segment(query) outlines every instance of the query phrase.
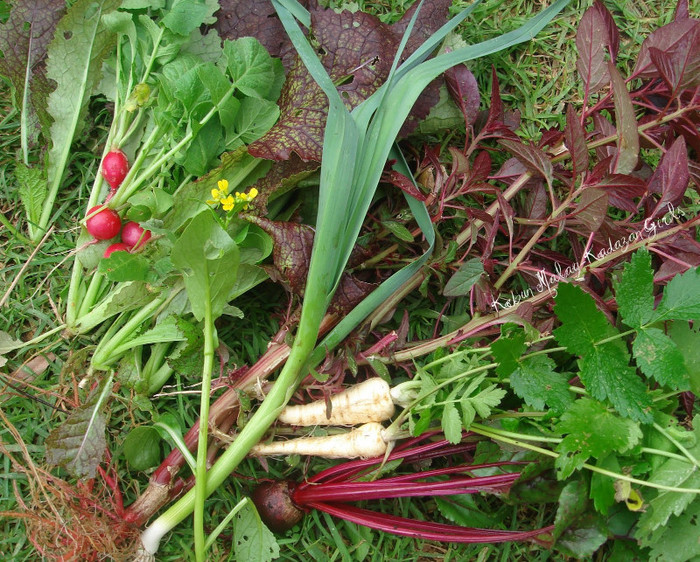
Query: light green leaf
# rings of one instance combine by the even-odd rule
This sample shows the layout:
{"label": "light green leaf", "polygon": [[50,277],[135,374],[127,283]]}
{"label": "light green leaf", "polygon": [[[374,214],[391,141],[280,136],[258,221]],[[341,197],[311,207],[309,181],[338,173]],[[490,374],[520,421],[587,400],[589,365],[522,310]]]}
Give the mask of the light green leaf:
{"label": "light green leaf", "polygon": [[224,44],[224,53],[232,80],[239,91],[248,96],[266,99],[275,80],[275,66],[269,54],[256,38],[244,37],[234,41],[226,40]]}
{"label": "light green leaf", "polygon": [[239,258],[238,246],[218,223],[211,210],[205,210],[193,218],[174,245],[171,256],[173,264],[183,273],[185,285],[193,313],[199,321],[204,318],[207,301],[211,303],[213,317],[216,318],[221,315],[236,281]]}
{"label": "light green leaf", "polygon": [[472,287],[479,279],[484,272],[483,265],[480,259],[476,258],[472,258],[460,266],[458,270],[448,281],[443,290],[443,295],[450,297],[462,296],[468,294]]}
{"label": "light green leaf", "polygon": [[169,316],[164,320],[159,322],[152,328],[146,331],[142,334],[133,338],[119,346],[112,352],[112,356],[117,356],[130,349],[140,346],[158,343],[166,343],[187,340],[187,336],[183,332],[178,318],[174,316]]}
{"label": "light green leaf", "polygon": [[452,444],[456,444],[461,441],[462,431],[462,422],[458,411],[454,402],[447,402],[444,407],[442,416],[440,418],[441,426],[446,439]]}
{"label": "light green leaf", "polygon": [[248,562],[268,562],[279,557],[279,546],[274,536],[261,520],[252,503],[248,502],[235,516],[233,548],[235,559]]}
{"label": "light green leaf", "polygon": [[633,254],[629,263],[625,264],[619,283],[615,283],[615,293],[618,306],[623,322],[631,327],[638,328],[645,323],[652,314],[654,302],[653,291],[653,272],[651,268],[651,258],[649,252],[643,248]]}
{"label": "light green leaf", "polygon": [[42,170],[37,168],[29,168],[22,163],[18,162],[15,169],[15,175],[18,185],[18,193],[26,212],[28,221],[30,224],[30,236],[33,231],[34,227],[38,225],[42,214],[44,202],[48,194],[48,186]]}
{"label": "light green leaf", "polygon": [[118,251],[113,253],[107,258],[101,259],[98,266],[98,271],[106,275],[106,277],[112,281],[118,282],[135,281],[144,281],[151,280],[154,274],[151,270],[150,261],[142,255],[137,253],[135,254],[125,251]]}
{"label": "light green leaf", "polygon": [[276,103],[263,99],[246,97],[242,102],[240,110],[236,113],[233,123],[233,134],[228,136],[226,142],[227,149],[230,150],[241,144],[249,144],[261,137],[264,134],[275,124],[279,116],[279,108]]}
{"label": "light green leaf", "polygon": [[90,96],[98,84],[101,77],[102,63],[111,52],[116,40],[114,35],[104,29],[101,17],[120,6],[120,0],[76,0],[58,24],[54,37],[48,49],[47,76],[56,82],[56,88],[50,95],[48,101],[48,111],[54,121],[50,129],[51,139],[47,171],[49,190],[40,220],[41,229],[47,224],[53,211],[53,203],[60,187],[68,160],[73,139],[81,130]]}
{"label": "light green leaf", "polygon": [[691,391],[696,395],[700,395],[700,328],[696,324],[692,327],[686,322],[672,322],[669,332],[670,336],[683,356],[685,365],[689,376],[689,383]]}
{"label": "light green leaf", "polygon": [[689,390],[689,378],[683,355],[671,338],[658,328],[647,328],[639,331],[633,344],[633,354],[637,364],[644,374],[653,378],[661,384],[675,390]]}
{"label": "light green leaf", "polygon": [[208,23],[213,23],[212,15],[218,7],[214,8],[211,2],[207,3],[198,1],[194,2],[191,0],[174,0],[163,19],[162,24],[171,31],[179,35],[186,36],[203,24]]}
{"label": "light green leaf", "polygon": [[651,323],[669,320],[700,320],[700,268],[694,268],[672,278],[664,289],[661,301],[648,322]]}
{"label": "light green leaf", "polygon": [[410,231],[402,224],[398,222],[394,221],[382,221],[382,225],[400,240],[407,242],[413,242],[414,238]]}
{"label": "light green leaf", "polygon": [[642,545],[651,547],[649,560],[653,562],[684,562],[689,561],[696,562],[700,556],[700,517],[700,501],[695,501],[681,516],[671,518],[663,529],[663,533],[652,541],[641,541]]}
{"label": "light green leaf", "polygon": [[525,400],[527,404],[538,410],[543,410],[546,404],[554,413],[562,413],[573,403],[573,396],[569,390],[569,385],[566,375],[555,370],[556,365],[552,359],[546,356],[536,356],[519,361],[518,366],[510,376],[510,383],[515,393]]}

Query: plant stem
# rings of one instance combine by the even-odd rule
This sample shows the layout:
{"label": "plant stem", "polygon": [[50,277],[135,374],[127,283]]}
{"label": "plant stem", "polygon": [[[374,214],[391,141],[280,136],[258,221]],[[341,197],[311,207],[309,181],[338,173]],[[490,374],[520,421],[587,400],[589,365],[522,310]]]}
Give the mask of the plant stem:
{"label": "plant stem", "polygon": [[[646,487],[667,491],[685,493],[700,494],[700,489],[694,488],[681,488],[673,486],[668,486],[645,481],[594,466],[587,463],[583,463],[582,467],[602,475],[608,476],[615,479]],[[473,432],[495,440],[510,444],[525,449],[530,450],[555,459],[560,457],[560,454],[550,450],[532,445],[523,441],[514,439],[501,435],[499,430],[495,430],[475,423],[469,428]]]}
{"label": "plant stem", "polygon": [[699,468],[700,468],[700,462],[676,439],[668,432],[658,424],[659,423],[654,422],[653,427],[681,451],[687,460],[692,464]]}
{"label": "plant stem", "polygon": [[[212,315],[210,287],[209,283],[204,283],[205,292],[204,338],[204,362],[202,374],[202,390],[200,402],[200,417],[199,436],[196,463],[194,495],[194,531],[195,557],[198,562],[205,562],[206,540],[204,529],[204,509],[207,485],[207,455],[211,381],[214,362],[214,356],[217,338]],[[209,278],[206,259],[203,263],[205,277]]]}

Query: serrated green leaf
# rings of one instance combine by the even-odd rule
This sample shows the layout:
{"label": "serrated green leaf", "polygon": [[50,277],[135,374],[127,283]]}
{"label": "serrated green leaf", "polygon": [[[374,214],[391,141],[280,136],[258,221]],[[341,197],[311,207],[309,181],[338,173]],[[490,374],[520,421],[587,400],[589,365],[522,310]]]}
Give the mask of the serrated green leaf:
{"label": "serrated green leaf", "polygon": [[632,255],[630,262],[625,264],[620,282],[615,284],[615,291],[617,304],[624,323],[633,328],[638,328],[647,322],[648,318],[652,315],[654,303],[653,290],[653,272],[651,268],[651,258],[649,252],[645,249],[640,249]]}
{"label": "serrated green leaf", "polygon": [[525,400],[527,404],[538,410],[543,410],[546,404],[555,413],[560,413],[566,410],[573,402],[573,396],[569,390],[568,380],[565,375],[555,371],[556,365],[552,359],[546,356],[535,356],[519,362],[517,368],[510,374],[510,383],[515,393]]}
{"label": "serrated green leaf", "polygon": [[[569,284],[564,284],[559,287],[555,307],[555,312],[563,324],[553,332],[559,343],[566,346],[571,353],[582,356],[579,362],[581,380],[593,398],[609,401],[621,415],[650,424],[653,420],[651,413],[652,403],[646,387],[636,372],[629,364],[631,359],[624,343],[619,339],[611,339],[620,333],[609,323],[592,298],[581,289]],[[603,340],[611,340],[599,344]]]}
{"label": "serrated green leaf", "polygon": [[661,301],[649,320],[649,323],[671,320],[700,320],[700,268],[691,269],[680,275],[673,277],[665,287]]}
{"label": "serrated green leaf", "polygon": [[252,503],[248,502],[236,515],[234,526],[233,551],[236,560],[244,560],[248,562],[269,562],[279,556],[279,546],[274,536],[261,520]]}
{"label": "serrated green leaf", "polygon": [[[691,503],[697,502],[698,498],[697,494],[660,491],[655,497],[650,500],[647,508],[640,518],[635,534],[636,538],[646,544],[650,544],[650,538],[657,529],[666,525],[671,517],[681,515]],[[648,478],[649,482],[665,486],[692,488],[700,488],[700,471],[691,463],[684,460],[669,458],[653,471]],[[693,419],[694,430],[686,432],[693,442],[685,444],[688,452],[696,458],[700,458],[700,414]]]}
{"label": "serrated green leaf", "polygon": [[557,431],[566,435],[556,450],[561,456],[556,459],[555,463],[560,479],[566,478],[582,466],[590,458],[601,458],[611,453],[622,453],[634,447],[642,437],[642,432],[637,423],[631,420],[619,417],[612,413],[600,402],[587,398],[582,398],[577,400],[562,416],[556,427]]}
{"label": "serrated green leaf", "polygon": [[509,377],[519,366],[520,357],[527,351],[526,338],[524,331],[515,332],[510,334],[506,337],[502,329],[502,334],[500,338],[492,343],[490,347],[494,359],[498,364],[496,371],[501,377]]}
{"label": "serrated green leaf", "polygon": [[695,501],[690,507],[679,516],[671,518],[663,529],[663,533],[650,542],[642,541],[642,546],[651,546],[649,560],[655,562],[684,562],[689,561],[696,562],[700,556],[700,516],[700,501]]}
{"label": "serrated green leaf", "polygon": [[[611,507],[615,502],[615,480],[606,475],[595,472],[591,473],[591,484],[589,497],[592,499],[596,510],[601,514],[606,515]],[[597,460],[595,466],[599,468],[613,472],[620,473],[621,468],[616,455],[611,454]]]}
{"label": "serrated green leaf", "polygon": [[454,297],[468,294],[472,287],[479,279],[484,272],[483,265],[480,259],[473,258],[462,264],[458,270],[447,282],[443,290],[443,295],[449,297]]}
{"label": "serrated green leaf", "polygon": [[96,476],[97,468],[104,458],[106,447],[104,406],[111,392],[112,376],[109,376],[92,392],[86,402],[72,411],[63,423],[51,431],[45,442],[47,463],[53,466],[62,466],[73,476],[80,479],[90,479]]}
{"label": "serrated green leaf", "polygon": [[18,162],[15,169],[15,175],[18,185],[18,193],[26,212],[28,221],[33,226],[38,225],[40,220],[44,202],[48,194],[48,186],[42,170],[37,168],[29,168],[22,163]]}
{"label": "serrated green leaf", "polygon": [[700,395],[700,327],[696,326],[691,327],[687,322],[673,322],[670,327],[669,335],[683,356],[685,365],[689,376],[689,383],[691,391],[696,395]]}
{"label": "serrated green leaf", "polygon": [[456,444],[461,441],[462,433],[462,421],[454,402],[447,402],[444,407],[442,416],[440,417],[441,426],[447,440],[451,443]]}
{"label": "serrated green leaf", "polygon": [[193,313],[198,320],[203,320],[207,299],[211,302],[213,318],[220,316],[227,302],[231,291],[235,283],[239,260],[239,253],[236,244],[218,223],[211,212],[207,210],[194,217],[174,245],[171,255],[172,263],[183,272],[185,285]]}
{"label": "serrated green leaf", "polygon": [[647,328],[639,330],[633,344],[633,354],[637,364],[645,375],[653,378],[661,384],[675,390],[689,390],[689,378],[683,355],[671,338],[658,328]]}

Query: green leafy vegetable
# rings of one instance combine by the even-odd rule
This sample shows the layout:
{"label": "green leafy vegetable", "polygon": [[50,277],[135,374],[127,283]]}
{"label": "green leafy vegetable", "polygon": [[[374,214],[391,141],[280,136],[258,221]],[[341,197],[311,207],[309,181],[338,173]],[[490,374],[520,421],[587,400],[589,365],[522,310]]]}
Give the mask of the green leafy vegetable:
{"label": "green leafy vegetable", "polygon": [[458,270],[448,281],[443,290],[443,294],[448,297],[454,297],[468,294],[471,289],[474,285],[484,273],[483,264],[478,258],[473,258],[462,264]]}
{"label": "green leafy vegetable", "polygon": [[112,382],[112,375],[104,379],[101,383],[90,395],[86,402],[71,412],[64,422],[52,431],[46,439],[46,461],[51,465],[64,467],[72,476],[82,479],[90,479],[96,476],[98,466],[103,460],[106,448],[104,405],[111,392]]}
{"label": "green leafy vegetable", "polygon": [[235,517],[233,548],[236,559],[254,562],[269,562],[279,556],[279,546],[274,536],[261,520],[253,504],[249,501],[245,507],[238,512]]}
{"label": "green leafy vegetable", "polygon": [[563,415],[556,429],[566,435],[556,450],[562,455],[556,459],[555,464],[561,479],[569,477],[575,470],[579,470],[589,458],[602,458],[613,452],[622,453],[634,447],[642,437],[641,429],[637,423],[629,419],[621,418],[612,413],[600,402],[585,397],[575,401]]}

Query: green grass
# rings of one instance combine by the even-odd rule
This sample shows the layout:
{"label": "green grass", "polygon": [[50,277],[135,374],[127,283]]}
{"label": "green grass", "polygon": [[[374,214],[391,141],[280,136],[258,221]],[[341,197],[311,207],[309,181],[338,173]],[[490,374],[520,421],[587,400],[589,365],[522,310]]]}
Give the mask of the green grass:
{"label": "green grass", "polygon": [[[19,152],[19,116],[11,107],[9,87],[0,80],[0,296],[0,329],[26,341],[61,325],[78,220],[82,213],[95,170],[94,157],[104,136],[100,128],[73,150],[71,173],[56,203],[53,234],[37,249],[27,243],[23,213],[13,177],[14,162]],[[496,67],[505,109],[521,111],[522,136],[535,139],[542,128],[563,122],[566,104],[580,104],[581,92],[575,69],[576,55],[574,44],[577,21],[591,1],[575,1],[541,34],[530,43],[470,64],[480,84],[483,109],[488,107],[491,64]],[[317,560],[421,561],[562,560],[559,555],[524,544],[488,545],[440,545],[382,534],[313,513],[298,527],[279,538],[282,560],[296,561]],[[63,341],[58,335],[9,358],[0,375],[0,409],[20,434],[35,463],[42,465],[44,440],[63,415],[56,411],[64,406],[58,395],[71,399],[83,372],[70,366],[68,358],[93,342],[91,337]],[[287,298],[278,288],[264,284],[242,306],[246,320],[223,319],[219,328],[222,340],[231,348],[234,364],[252,363],[262,352],[286,310]],[[645,35],[670,20],[676,2],[670,0],[605,0],[622,32],[619,66],[630,70]],[[507,2],[485,1],[471,20],[461,31],[465,40],[474,43],[515,27],[539,9],[540,3],[526,0]],[[212,527],[248,490],[248,482],[267,475],[260,464],[250,460],[240,467],[241,479],[226,486],[207,504]],[[6,516],[0,520],[0,550],[4,561],[37,560],[22,520]],[[110,413],[110,443],[117,451],[128,430],[136,423],[149,423],[150,413],[131,401],[128,391],[122,390]],[[29,499],[28,476],[3,455],[0,476],[0,511],[19,510],[15,492]],[[430,337],[441,311],[436,304],[416,293],[404,301],[404,308],[410,311],[412,322],[409,338]],[[192,528],[187,521],[162,545],[159,561],[188,560],[192,555]],[[197,419],[197,402],[179,394],[176,400],[166,398],[155,401],[155,410],[173,412],[184,424]],[[394,21],[410,2],[387,0],[383,2],[358,1],[359,8],[379,14],[384,21]],[[20,446],[8,427],[0,423],[0,450],[26,466]],[[122,458],[116,459],[125,481],[138,480],[124,491],[128,500],[147,482],[147,475],[127,471]],[[269,467],[274,476],[299,478],[308,467],[303,461],[292,467],[272,460]],[[48,357],[48,367],[41,373],[10,377],[26,362],[41,355]],[[211,553],[211,560],[230,560],[227,542],[222,539]],[[198,379],[175,376],[169,383],[184,391]],[[517,524],[513,507],[502,507],[499,514],[506,524]],[[418,508],[418,502],[397,502],[391,508],[409,514]],[[545,506],[533,515],[546,524],[554,515]],[[700,1],[691,1],[691,14],[700,12]],[[9,383],[24,386],[21,394],[4,385]],[[7,4],[0,1],[0,19],[6,14]],[[108,116],[99,113],[96,122],[104,122]],[[31,156],[42,158],[39,146]],[[456,314],[461,308],[455,303],[450,313]]]}

